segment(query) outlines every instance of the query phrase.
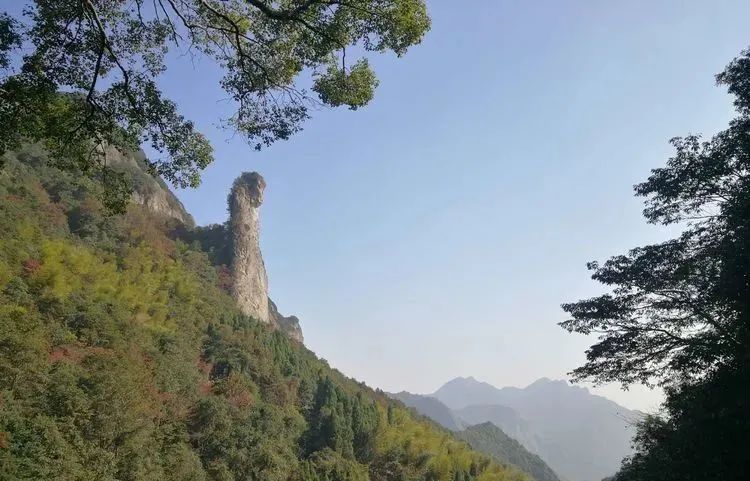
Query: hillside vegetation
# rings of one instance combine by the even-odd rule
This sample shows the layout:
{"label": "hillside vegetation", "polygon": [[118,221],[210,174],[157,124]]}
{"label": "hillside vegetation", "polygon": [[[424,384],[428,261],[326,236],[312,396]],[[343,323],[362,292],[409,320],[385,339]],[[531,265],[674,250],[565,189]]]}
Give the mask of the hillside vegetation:
{"label": "hillside vegetation", "polygon": [[444,427],[454,432],[456,436],[467,441],[472,448],[489,456],[500,463],[514,466],[533,477],[535,481],[560,481],[557,476],[541,457],[536,454],[536,450],[525,445],[530,439],[535,446],[534,434],[517,429],[526,423],[518,414],[510,408],[498,405],[482,406],[469,406],[457,412],[453,411],[439,400],[429,396],[400,392],[389,396],[401,401],[407,406]]}
{"label": "hillside vegetation", "polygon": [[467,441],[472,448],[489,455],[494,459],[511,464],[530,474],[536,481],[560,481],[552,469],[538,456],[527,451],[521,444],[504,433],[500,428],[489,422],[471,426],[466,429],[457,435]]}
{"label": "hillside vegetation", "polygon": [[180,226],[132,204],[124,216],[106,217],[97,183],[46,166],[41,153],[31,148],[5,157],[6,166],[0,174],[0,432],[0,480],[119,480],[408,481],[528,480],[522,472],[493,462],[426,420],[417,418],[399,403],[340,374],[301,345],[241,314],[223,287],[222,269],[212,264],[200,244],[181,241]]}

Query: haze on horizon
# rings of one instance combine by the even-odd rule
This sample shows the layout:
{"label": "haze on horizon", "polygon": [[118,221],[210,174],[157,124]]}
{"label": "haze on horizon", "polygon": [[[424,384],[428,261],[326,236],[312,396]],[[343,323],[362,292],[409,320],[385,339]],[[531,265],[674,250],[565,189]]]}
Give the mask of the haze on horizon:
{"label": "haze on horizon", "polygon": [[[582,1],[526,3],[484,0],[467,7],[461,2],[429,2],[434,29],[403,63],[387,57],[373,59],[381,83],[373,103],[355,114],[342,110],[320,111],[294,139],[258,153],[212,123],[217,110],[231,110],[217,86],[218,71],[207,63],[177,60],[163,80],[188,118],[194,118],[215,144],[217,162],[206,170],[201,188],[178,193],[200,225],[226,220],[226,192],[240,171],[258,170],[268,183],[262,214],[262,243],[272,296],[286,313],[300,316],[308,347],[346,374],[388,391],[432,392],[455,376],[471,376],[497,386],[526,386],[541,377],[560,379],[581,363],[593,338],[567,334],[555,324],[565,319],[559,304],[603,292],[588,276],[584,263],[667,237],[671,232],[644,223],[641,200],[633,197],[632,186],[670,156],[669,138],[696,132],[709,136],[727,123],[732,111],[727,92],[714,86],[713,76],[746,46],[747,2],[719,1],[598,3]],[[624,393],[616,385],[592,390],[633,409],[654,410],[661,394],[637,386]]]}

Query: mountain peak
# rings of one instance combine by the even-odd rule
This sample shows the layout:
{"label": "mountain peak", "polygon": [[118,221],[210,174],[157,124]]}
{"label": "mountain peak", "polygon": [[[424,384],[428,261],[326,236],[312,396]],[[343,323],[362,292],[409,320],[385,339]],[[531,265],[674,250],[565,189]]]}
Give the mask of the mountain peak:
{"label": "mountain peak", "polygon": [[[512,387],[496,388],[487,383],[470,378],[457,378],[441,387],[433,395],[457,413],[460,418],[471,425],[494,420],[511,434],[525,441],[527,447],[536,452],[564,478],[590,481],[603,478],[616,470],[624,457],[631,453],[630,442],[633,433],[632,426],[625,420],[636,417],[632,412],[603,397],[591,394],[586,388],[570,384],[565,380],[542,377],[524,388]],[[534,433],[530,438],[527,433]]]}
{"label": "mountain peak", "polygon": [[571,385],[565,380],[560,379],[556,380],[551,379],[547,377],[543,377],[538,379],[526,387],[529,388],[544,386],[554,385],[559,386],[563,386],[567,387]]}
{"label": "mountain peak", "polygon": [[553,391],[561,393],[569,393],[573,395],[590,394],[587,388],[569,383],[567,380],[561,379],[551,379],[543,376],[527,386],[524,390],[533,391]]}
{"label": "mountain peak", "polygon": [[533,382],[531,385],[540,384],[542,384],[554,382],[554,381],[547,377],[542,377]]}
{"label": "mountain peak", "polygon": [[[446,383],[433,393],[431,396],[438,399],[452,409],[459,409],[468,405],[477,403],[488,404],[493,404],[496,388],[488,383],[478,380],[473,377],[457,377]],[[467,402],[465,392],[479,393],[479,397],[473,400],[478,402]]]}
{"label": "mountain peak", "polygon": [[481,384],[490,385],[487,383],[479,380],[472,376],[462,377],[464,376],[459,376],[445,383],[442,387],[450,385],[468,385]]}

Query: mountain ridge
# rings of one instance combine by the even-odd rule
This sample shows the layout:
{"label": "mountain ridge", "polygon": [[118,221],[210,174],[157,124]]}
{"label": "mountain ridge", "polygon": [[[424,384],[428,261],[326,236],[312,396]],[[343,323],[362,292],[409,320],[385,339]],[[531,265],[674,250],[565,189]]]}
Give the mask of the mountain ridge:
{"label": "mountain ridge", "polygon": [[532,453],[537,453],[541,452],[541,442],[537,434],[535,434],[529,424],[520,414],[510,407],[501,405],[471,405],[455,411],[458,417],[464,421],[467,425],[476,425],[489,422],[500,428],[503,432],[519,442]]}
{"label": "mountain ridge", "polygon": [[472,425],[464,420],[458,418],[455,413],[437,399],[422,395],[402,391],[398,393],[388,393],[389,397],[401,401],[408,407],[414,409],[417,413],[430,419],[448,430],[453,432],[456,437],[465,441],[474,449],[487,455],[499,462],[514,466],[530,475],[537,481],[560,481],[556,474],[540,457],[526,449],[523,444],[505,433],[503,429],[492,423],[485,422]]}
{"label": "mountain ridge", "polygon": [[[423,396],[438,399],[468,425],[486,422],[492,422],[531,452],[539,455],[561,478],[580,481],[598,481],[617,471],[623,458],[632,452],[631,441],[634,434],[634,422],[642,418],[643,413],[626,408],[603,396],[593,394],[585,387],[571,385],[566,381],[542,377],[523,388],[513,387],[498,388],[472,376],[454,378],[442,385],[435,392]],[[507,415],[512,410],[516,415]]]}
{"label": "mountain ridge", "polygon": [[457,436],[467,441],[471,447],[492,457],[499,462],[507,462],[530,474],[537,481],[561,481],[557,475],[539,456],[527,450],[518,442],[493,423],[486,422],[473,425],[457,433]]}
{"label": "mountain ridge", "polygon": [[416,409],[418,413],[431,419],[450,431],[459,431],[467,427],[463,421],[449,408],[435,398],[409,393],[405,391],[387,394],[392,398],[399,400],[409,407]]}

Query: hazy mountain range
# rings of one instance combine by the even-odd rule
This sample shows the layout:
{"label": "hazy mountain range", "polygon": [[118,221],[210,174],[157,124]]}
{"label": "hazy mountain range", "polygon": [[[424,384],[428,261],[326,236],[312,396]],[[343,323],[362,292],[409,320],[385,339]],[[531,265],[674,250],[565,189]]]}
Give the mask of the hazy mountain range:
{"label": "hazy mountain range", "polygon": [[[521,444],[526,450],[537,455],[562,478],[568,481],[597,481],[616,472],[622,459],[631,452],[630,442],[634,433],[634,421],[641,417],[642,413],[625,408],[606,398],[592,394],[585,388],[570,385],[565,381],[555,381],[543,378],[524,388],[506,387],[502,389],[470,377],[453,379],[430,395],[419,395],[402,392],[392,396],[452,431],[462,431],[471,426],[490,423]],[[474,448],[490,454],[488,428],[484,426],[482,446],[471,444]]]}

